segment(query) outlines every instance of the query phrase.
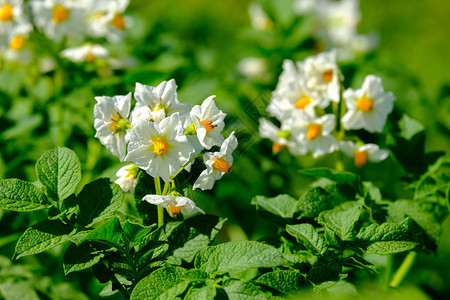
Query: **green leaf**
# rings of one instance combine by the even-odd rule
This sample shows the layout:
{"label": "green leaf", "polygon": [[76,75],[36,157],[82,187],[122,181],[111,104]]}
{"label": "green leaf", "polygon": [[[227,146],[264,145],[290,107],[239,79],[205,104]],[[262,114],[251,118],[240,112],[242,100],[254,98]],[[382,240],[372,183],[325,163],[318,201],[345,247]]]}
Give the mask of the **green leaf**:
{"label": "green leaf", "polygon": [[131,294],[131,300],[136,299],[172,299],[184,292],[190,282],[181,277],[187,271],[180,267],[165,267],[156,270],[146,277],[137,283]]}
{"label": "green leaf", "polygon": [[0,291],[5,300],[36,300],[40,299],[34,289],[29,282],[19,281],[15,282],[11,279],[0,284]]}
{"label": "green leaf", "polygon": [[121,227],[119,219],[115,217],[106,222],[94,230],[90,231],[84,238],[77,243],[80,244],[87,241],[93,241],[105,243],[115,247],[120,247],[122,242],[122,238],[124,234],[124,232]]}
{"label": "green leaf", "polygon": [[209,246],[223,225],[226,219],[210,215],[199,215],[180,222],[171,222],[166,224],[166,233],[169,244],[169,251],[173,251],[172,256],[168,257],[168,261],[172,264],[180,264],[184,261],[188,262],[192,262],[196,254],[201,250]]}
{"label": "green leaf", "polygon": [[75,153],[71,150],[67,148],[62,148],[58,147],[58,148],[45,152],[38,161],[36,165],[36,171],[39,181],[46,187],[48,196],[57,201],[61,201],[63,200],[75,192],[77,186],[81,179],[81,165]]}
{"label": "green leaf", "polygon": [[44,220],[34,225],[26,230],[17,243],[15,250],[14,258],[17,259],[23,256],[40,253],[57,246],[67,241],[70,241],[72,237],[76,235],[71,226],[63,224],[60,220]]}
{"label": "green leaf", "polygon": [[213,300],[216,295],[216,289],[214,283],[214,281],[207,281],[203,287],[191,287],[188,292],[184,298],[184,300],[196,300],[200,299],[205,300]]}
{"label": "green leaf", "polygon": [[335,232],[342,240],[350,240],[356,235],[355,228],[355,224],[358,220],[362,212],[362,204],[358,202],[346,202],[331,210],[322,212],[319,216],[319,223]]}
{"label": "green leaf", "polygon": [[201,264],[197,262],[195,264],[196,266],[200,264],[200,269],[210,274],[222,274],[227,272],[243,270],[248,268],[271,267],[287,264],[288,261],[278,250],[271,246],[253,241],[237,241],[235,242],[230,242],[211,247],[212,251],[208,248],[198,254],[195,261],[200,260]]}
{"label": "green leaf", "polygon": [[123,230],[125,233],[125,237],[130,243],[131,247],[140,243],[156,226],[156,224],[153,224],[149,226],[144,226],[140,224],[130,220],[126,220],[126,221],[123,225]]}
{"label": "green leaf", "polygon": [[16,211],[32,211],[51,207],[42,191],[36,186],[30,183],[17,179],[4,179],[0,181],[0,209],[4,209]]}
{"label": "green leaf", "polygon": [[227,295],[229,300],[257,300],[270,299],[261,289],[261,288],[249,282],[241,281],[234,281],[234,280],[227,283],[223,288]]}
{"label": "green leaf", "polygon": [[106,220],[112,218],[117,210],[122,205],[123,199],[123,192],[119,186],[114,183],[110,183],[109,179],[101,178],[86,185],[77,196],[78,203],[80,210],[77,222],[81,225],[87,227],[93,226],[93,225]]}
{"label": "green leaf", "polygon": [[400,121],[399,120],[398,125],[400,129],[400,136],[407,140],[409,140],[412,138],[417,134],[425,130],[425,128],[421,123],[416,120],[409,117],[408,115],[404,114]]}
{"label": "green leaf", "polygon": [[65,275],[74,272],[83,270],[88,268],[94,265],[100,261],[104,257],[103,253],[96,252],[88,243],[83,243],[78,246],[71,244],[66,250],[64,254],[64,271]]}
{"label": "green leaf", "polygon": [[362,189],[362,185],[360,177],[358,175],[348,172],[341,171],[337,171],[326,168],[315,168],[311,169],[301,170],[300,173],[306,175],[320,177],[327,178],[339,184],[346,184],[352,186],[359,194]]}
{"label": "green leaf", "polygon": [[253,198],[251,204],[256,205],[258,210],[263,210],[272,214],[280,217],[284,219],[292,219],[296,210],[297,212],[298,201],[288,195],[279,195],[273,198],[268,198],[261,196],[257,196]]}
{"label": "green leaf", "polygon": [[297,219],[308,218],[315,218],[323,211],[331,209],[343,202],[342,201],[342,198],[336,196],[338,195],[331,194],[324,189],[320,187],[315,187],[305,192],[300,198],[298,202],[298,209],[300,213]]}
{"label": "green leaf", "polygon": [[275,289],[282,293],[288,294],[299,289],[311,285],[303,276],[299,271],[295,270],[277,270],[275,271],[266,273],[258,278],[255,282]]}
{"label": "green leaf", "polygon": [[367,248],[366,252],[369,254],[375,254],[384,255],[398,253],[413,250],[417,245],[418,247],[418,243],[414,242],[404,241],[383,241],[381,242],[377,242],[370,244]]}
{"label": "green leaf", "polygon": [[304,224],[288,225],[286,226],[286,230],[289,234],[293,236],[301,243],[310,251],[315,254],[324,255],[327,249],[327,244],[325,240],[316,230],[312,225],[307,223],[302,223]]}

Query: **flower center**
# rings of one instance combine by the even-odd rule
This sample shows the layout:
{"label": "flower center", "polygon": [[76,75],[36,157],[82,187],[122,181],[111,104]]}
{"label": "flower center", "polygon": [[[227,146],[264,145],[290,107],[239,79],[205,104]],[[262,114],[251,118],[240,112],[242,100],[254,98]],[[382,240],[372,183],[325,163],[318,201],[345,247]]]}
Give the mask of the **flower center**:
{"label": "flower center", "polygon": [[26,40],[23,36],[14,36],[16,37],[12,38],[9,44],[9,46],[11,49],[18,50],[22,49],[24,47]]}
{"label": "flower center", "polygon": [[327,70],[322,74],[322,78],[324,82],[328,83],[332,81],[333,77],[333,71],[331,70]]}
{"label": "flower center", "polygon": [[311,125],[310,123],[306,136],[308,140],[313,140],[320,136],[322,131],[322,126],[318,124],[314,123],[312,123]]}
{"label": "flower center", "polygon": [[171,203],[169,201],[168,205],[169,205],[168,209],[171,215],[174,216],[181,212],[181,207],[177,206],[175,206]]}
{"label": "flower center", "polygon": [[357,108],[365,112],[370,112],[372,111],[374,107],[373,105],[373,101],[368,98],[364,96],[358,99],[356,105],[357,103]]}
{"label": "flower center", "polygon": [[138,172],[139,172],[139,168],[133,164],[132,163],[128,169],[127,168],[128,173],[124,176],[127,178],[131,177],[133,178],[137,178]]}
{"label": "flower center", "polygon": [[158,155],[162,155],[166,153],[167,149],[167,143],[161,139],[159,139],[154,142],[154,152]]}
{"label": "flower center", "polygon": [[220,172],[227,173],[231,172],[231,165],[223,158],[217,158],[214,160],[213,167],[213,168]]}
{"label": "flower center", "polygon": [[114,133],[113,134],[125,132],[127,129],[131,129],[131,127],[126,119],[122,118],[120,115],[120,114],[115,115],[113,114],[111,119],[112,123],[109,128],[109,129],[114,131]]}
{"label": "flower center", "polygon": [[95,55],[91,54],[87,54],[85,57],[85,61],[89,63],[93,62],[96,58]]}
{"label": "flower center", "polygon": [[282,151],[286,146],[286,145],[281,144],[274,142],[272,146],[272,150],[274,154],[276,154]]}
{"label": "flower center", "polygon": [[354,162],[357,167],[362,167],[367,163],[368,153],[367,151],[356,151],[355,149],[354,154]]}
{"label": "flower center", "polygon": [[65,22],[69,17],[70,16],[70,12],[69,9],[68,9],[63,6],[59,4],[56,4],[53,10],[53,16],[52,18],[54,22],[55,23],[57,24]]}
{"label": "flower center", "polygon": [[306,106],[310,104],[311,103],[311,99],[309,97],[305,96],[302,97],[296,102],[295,107],[296,107],[300,109],[305,110]]}
{"label": "flower center", "polygon": [[118,29],[120,30],[124,30],[125,28],[125,22],[123,16],[117,13],[114,17],[112,21],[111,21],[114,26]]}
{"label": "flower center", "polygon": [[5,4],[0,10],[0,21],[11,21],[13,18],[13,9],[11,5],[9,4]]}
{"label": "flower center", "polygon": [[205,127],[207,132],[208,132],[212,130],[217,126],[215,125],[214,124],[213,126],[212,121],[203,121],[199,123],[201,123],[201,125],[203,125]]}

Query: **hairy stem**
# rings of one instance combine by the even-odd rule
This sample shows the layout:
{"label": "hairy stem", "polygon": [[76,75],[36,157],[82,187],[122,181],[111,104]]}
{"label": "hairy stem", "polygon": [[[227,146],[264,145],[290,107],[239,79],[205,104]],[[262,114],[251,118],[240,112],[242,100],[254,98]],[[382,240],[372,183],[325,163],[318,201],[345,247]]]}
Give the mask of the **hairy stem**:
{"label": "hairy stem", "polygon": [[402,263],[399,268],[395,273],[392,279],[389,284],[390,287],[395,288],[399,287],[405,279],[412,267],[417,256],[417,252],[410,252],[406,257]]}
{"label": "hairy stem", "polygon": [[389,287],[390,282],[393,274],[393,270],[394,256],[393,254],[388,254],[387,257],[385,275],[385,283],[386,287]]}
{"label": "hairy stem", "polygon": [[[158,228],[162,226],[164,223],[164,208],[159,206],[158,207]],[[155,190],[157,195],[162,195],[161,190],[161,186],[160,177],[157,177],[153,180],[155,180]]]}

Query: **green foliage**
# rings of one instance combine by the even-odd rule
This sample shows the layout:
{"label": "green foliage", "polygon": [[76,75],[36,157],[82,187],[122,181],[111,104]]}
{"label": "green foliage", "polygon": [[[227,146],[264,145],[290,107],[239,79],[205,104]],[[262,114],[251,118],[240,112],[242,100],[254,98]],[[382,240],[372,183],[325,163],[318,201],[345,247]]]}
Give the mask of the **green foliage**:
{"label": "green foliage", "polygon": [[49,208],[50,204],[41,190],[33,184],[17,179],[2,179],[0,182],[0,208],[17,211],[30,211],[42,209]]}

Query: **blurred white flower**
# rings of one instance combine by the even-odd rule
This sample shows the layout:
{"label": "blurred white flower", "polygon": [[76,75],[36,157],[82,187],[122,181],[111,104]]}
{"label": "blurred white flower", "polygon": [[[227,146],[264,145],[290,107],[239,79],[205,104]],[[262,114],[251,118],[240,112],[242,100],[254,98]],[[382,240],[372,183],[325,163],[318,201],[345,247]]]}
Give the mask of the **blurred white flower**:
{"label": "blurred white flower", "polygon": [[298,118],[295,122],[295,124],[292,129],[292,137],[298,144],[303,146],[312,152],[313,158],[316,158],[322,155],[333,152],[338,149],[338,144],[337,142],[331,133],[335,126],[335,115],[328,114],[318,118],[314,118],[307,115],[305,118]]}
{"label": "blurred white flower", "polygon": [[32,0],[31,3],[35,23],[38,28],[44,32],[46,36],[58,42],[62,40],[63,37],[74,38],[72,39],[80,40],[85,32],[85,24],[83,19],[86,7],[83,3],[72,0]]}
{"label": "blurred white flower", "polygon": [[184,216],[190,216],[195,214],[200,213],[204,214],[204,211],[197,207],[194,202],[190,199],[186,197],[177,196],[173,195],[147,195],[141,200],[143,200],[160,207],[166,208],[168,213],[173,217],[180,213]]}
{"label": "blurred white flower", "polygon": [[14,24],[7,36],[5,38],[7,43],[0,45],[0,50],[2,50],[2,55],[5,60],[10,61],[17,61],[23,63],[27,63],[31,61],[32,57],[31,53],[26,47],[28,37],[32,29],[31,23],[25,22],[19,22]]}
{"label": "blurred white flower", "polygon": [[119,185],[124,192],[132,191],[136,187],[139,168],[133,164],[128,165],[121,168],[117,171],[116,176],[120,177],[114,182]]}
{"label": "blurred white flower", "polygon": [[94,126],[97,131],[95,137],[99,138],[100,142],[110,150],[112,154],[119,158],[120,162],[124,160],[126,153],[126,145],[128,141],[131,127],[129,124],[128,117],[130,111],[131,101],[131,93],[124,96],[118,96],[110,97],[104,96],[95,98],[97,102],[94,107]]}
{"label": "blurred white flower", "polygon": [[341,75],[336,62],[336,53],[333,51],[324,52],[317,55],[308,57],[302,62],[297,63],[298,67],[306,79],[306,87],[312,91],[316,92],[321,99],[319,107],[324,107],[328,106],[330,100],[336,102],[340,102],[340,80]]}
{"label": "blurred white flower", "polygon": [[271,20],[264,11],[262,7],[259,3],[254,2],[249,5],[249,14],[251,23],[253,27],[254,28],[261,31],[268,31],[273,28],[273,23]]}
{"label": "blurred white flower", "polygon": [[267,71],[267,64],[265,60],[261,58],[253,57],[245,57],[238,62],[237,68],[240,74],[246,77],[251,79],[255,78],[259,78],[263,76]]}
{"label": "blurred white flower", "polygon": [[[171,80],[161,82],[157,87],[147,86],[136,82],[136,86],[134,95],[137,102],[134,110],[132,114],[132,120],[133,124],[144,117],[148,117],[147,121],[157,122],[177,112],[183,122],[189,114],[189,109],[190,105],[186,103],[180,103],[177,99],[177,93],[176,91],[177,87],[175,82],[172,78]],[[159,113],[153,113],[159,111]]]}
{"label": "blurred white flower", "polygon": [[98,59],[104,59],[108,57],[109,53],[107,49],[101,45],[88,43],[79,47],[68,48],[64,50],[60,53],[61,56],[70,60],[77,63],[86,62],[91,63]]}
{"label": "blurred white flower", "polygon": [[145,120],[141,120],[134,123],[130,136],[130,142],[128,146],[128,153],[125,160],[130,161],[153,177],[160,177],[166,182],[169,180],[170,176],[174,175],[189,159],[195,150],[184,134],[184,129],[178,113],[176,113],[164,119],[159,123],[153,123]]}
{"label": "blurred white flower", "polygon": [[381,150],[378,145],[374,144],[365,144],[359,147],[354,143],[350,141],[344,141],[340,143],[340,148],[343,152],[349,156],[354,158],[354,162],[357,167],[362,167],[366,165],[367,161],[374,162],[378,162],[382,161],[387,158],[389,154],[387,150]]}
{"label": "blurred white flower", "polygon": [[202,172],[199,177],[195,182],[193,188],[195,189],[199,188],[203,190],[211,190],[216,180],[219,180],[223,175],[223,174],[231,172],[231,166],[233,162],[232,152],[236,149],[238,143],[233,131],[228,138],[224,141],[221,147],[219,152],[213,152],[215,153],[208,152],[203,155],[203,159],[207,169]]}
{"label": "blurred white flower", "polygon": [[215,146],[219,146],[223,144],[224,138],[221,133],[221,132],[225,125],[224,121],[226,114],[219,110],[216,105],[214,101],[215,96],[211,96],[205,99],[201,105],[197,105],[193,107],[190,113],[190,116],[195,127],[197,136],[200,143],[204,148],[208,150]]}
{"label": "blurred white flower", "polygon": [[290,131],[291,127],[289,123],[284,122],[281,129],[277,127],[266,119],[262,118],[260,120],[259,133],[261,137],[270,139],[273,142],[272,147],[272,151],[275,155],[280,152],[285,148],[288,147],[291,153],[298,155],[303,155],[307,153],[308,149],[304,145],[300,145],[295,142],[290,140],[291,133]]}
{"label": "blurred white flower", "polygon": [[124,32],[127,27],[127,21],[123,15],[129,4],[129,0],[95,0],[97,1],[86,0],[88,7],[89,7],[86,19],[88,30],[88,34],[95,38],[106,37],[111,42],[118,42],[123,38]]}
{"label": "blurred white flower", "polygon": [[[25,23],[29,24],[28,20],[23,12],[23,0],[0,0],[0,36],[4,35],[8,36],[16,25]],[[33,30],[31,27],[29,31]]]}
{"label": "blurred white flower", "polygon": [[395,95],[391,92],[385,92],[380,78],[373,75],[368,75],[365,79],[362,88],[357,90],[348,89],[343,93],[343,97],[345,100],[347,111],[341,120],[344,128],[348,130],[351,129],[364,129],[370,132],[382,132],[388,115],[393,110],[393,101],[395,101]]}

